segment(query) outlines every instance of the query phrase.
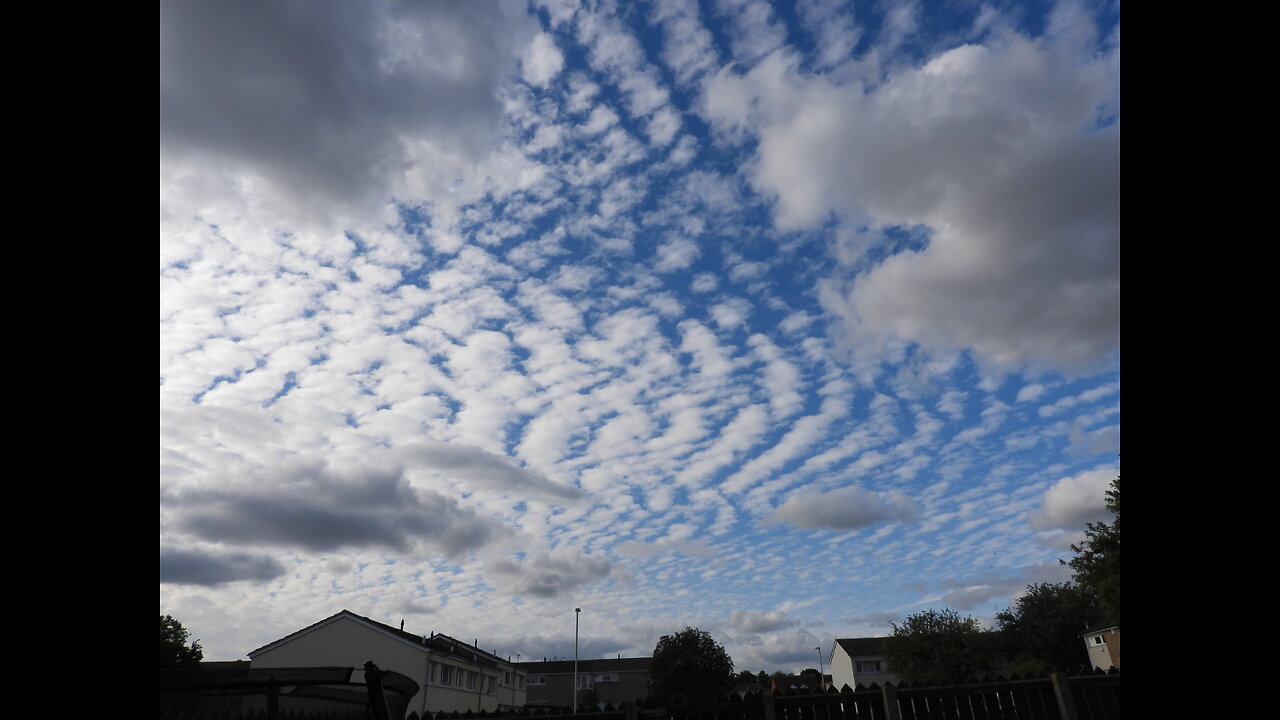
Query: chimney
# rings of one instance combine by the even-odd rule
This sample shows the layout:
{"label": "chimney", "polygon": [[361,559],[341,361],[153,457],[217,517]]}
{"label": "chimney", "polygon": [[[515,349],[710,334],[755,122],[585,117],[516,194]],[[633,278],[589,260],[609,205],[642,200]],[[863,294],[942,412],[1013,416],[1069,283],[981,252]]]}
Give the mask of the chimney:
{"label": "chimney", "polygon": [[400,625],[400,631],[403,632],[404,630],[404,619],[402,618]]}

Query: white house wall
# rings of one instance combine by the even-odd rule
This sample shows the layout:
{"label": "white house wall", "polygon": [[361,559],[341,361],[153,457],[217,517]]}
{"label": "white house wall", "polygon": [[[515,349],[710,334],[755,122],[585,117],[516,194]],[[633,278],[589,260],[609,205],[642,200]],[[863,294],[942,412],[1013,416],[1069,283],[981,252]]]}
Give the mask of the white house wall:
{"label": "white house wall", "polygon": [[852,660],[839,643],[835,643],[829,662],[833,685],[838,691],[846,685],[853,689],[857,686],[854,676]]}
{"label": "white house wall", "polygon": [[[288,640],[253,657],[251,668],[337,666],[355,666],[353,681],[363,682],[363,664],[371,659],[380,669],[396,671],[412,679],[422,687],[407,706],[410,711],[496,711],[499,704],[524,705],[523,692],[498,686],[499,670],[474,664],[422,648],[349,617],[338,617],[332,621]],[[430,662],[450,665],[458,669],[479,673],[476,690],[443,686],[429,683]],[[494,678],[494,693],[485,693],[487,678]]]}

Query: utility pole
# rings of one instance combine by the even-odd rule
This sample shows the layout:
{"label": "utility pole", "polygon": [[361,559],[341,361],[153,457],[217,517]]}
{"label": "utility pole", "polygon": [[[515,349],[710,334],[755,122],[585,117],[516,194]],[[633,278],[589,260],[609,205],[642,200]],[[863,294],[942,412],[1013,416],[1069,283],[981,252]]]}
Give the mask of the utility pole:
{"label": "utility pole", "polygon": [[820,646],[816,646],[815,649],[818,654],[820,667],[819,688],[821,690],[825,690],[825,675],[822,654]]}
{"label": "utility pole", "polygon": [[578,674],[579,644],[579,621],[581,608],[575,608],[575,649],[574,672],[573,699],[573,714],[576,715],[577,708]]}

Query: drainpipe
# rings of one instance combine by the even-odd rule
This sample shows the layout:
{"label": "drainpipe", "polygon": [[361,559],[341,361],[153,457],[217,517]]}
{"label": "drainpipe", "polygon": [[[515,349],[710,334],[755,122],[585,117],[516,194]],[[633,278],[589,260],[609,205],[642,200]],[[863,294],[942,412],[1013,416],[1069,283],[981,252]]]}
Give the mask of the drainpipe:
{"label": "drainpipe", "polygon": [[576,715],[578,700],[578,690],[577,686],[578,682],[579,632],[579,620],[581,609],[575,607],[575,647],[574,670],[573,697],[573,714]]}
{"label": "drainpipe", "polygon": [[426,706],[427,694],[431,679],[430,662],[430,658],[432,655],[430,648],[427,648],[424,660],[424,681],[420,692],[421,698],[421,708],[419,714],[420,718],[426,718]]}

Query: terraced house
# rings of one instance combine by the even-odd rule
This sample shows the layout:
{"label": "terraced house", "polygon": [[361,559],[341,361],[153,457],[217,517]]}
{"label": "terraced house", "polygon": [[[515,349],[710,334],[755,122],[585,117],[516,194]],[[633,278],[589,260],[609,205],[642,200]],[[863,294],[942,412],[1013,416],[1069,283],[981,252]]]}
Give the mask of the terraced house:
{"label": "terraced house", "polygon": [[649,668],[652,657],[627,658],[580,659],[575,687],[574,660],[560,660],[520,663],[518,667],[528,676],[527,704],[533,706],[568,706],[577,698],[577,703],[587,702],[589,697],[603,703],[633,702],[648,695]]}
{"label": "terraced house", "polygon": [[253,668],[341,666],[354,666],[360,674],[365,662],[371,660],[382,669],[398,672],[418,682],[421,690],[409,701],[408,710],[420,713],[444,711],[492,711],[523,706],[525,702],[525,672],[504,658],[479,648],[478,640],[469,644],[440,633],[417,635],[343,609],[338,613],[248,653]]}

